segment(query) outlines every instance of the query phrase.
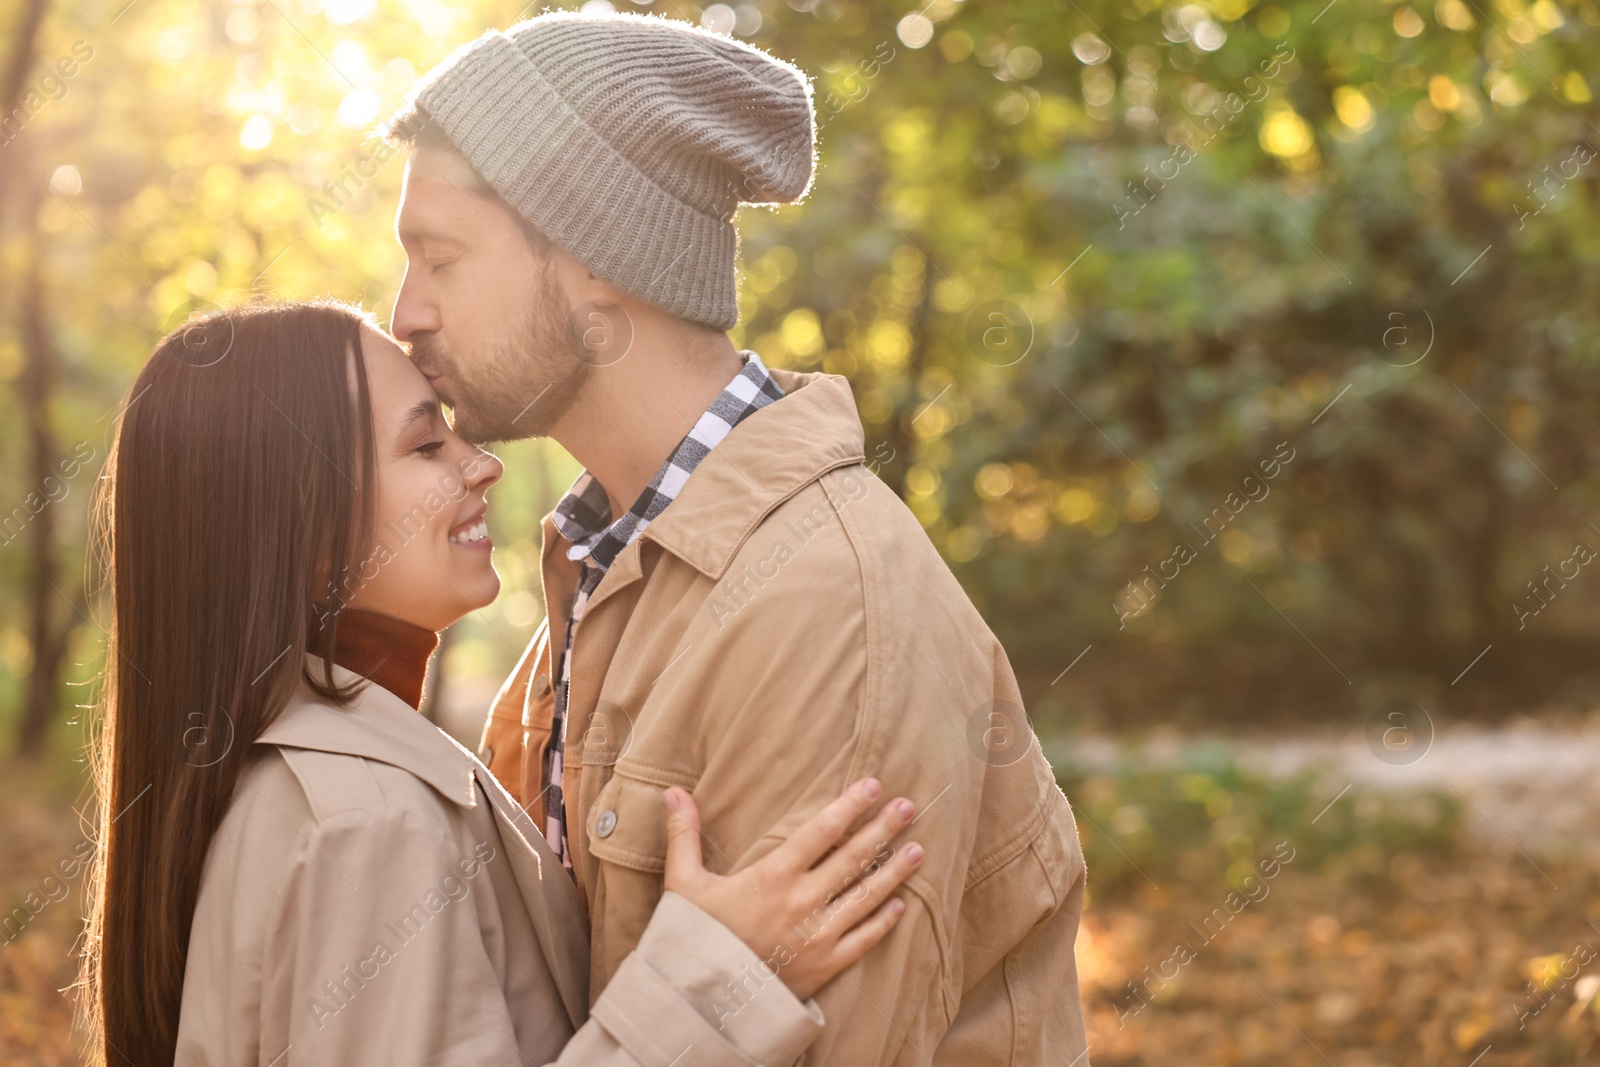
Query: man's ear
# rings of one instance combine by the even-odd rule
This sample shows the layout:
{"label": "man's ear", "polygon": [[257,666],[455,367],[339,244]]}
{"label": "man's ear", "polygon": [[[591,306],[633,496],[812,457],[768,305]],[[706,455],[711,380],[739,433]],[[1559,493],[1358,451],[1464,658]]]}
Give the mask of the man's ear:
{"label": "man's ear", "polygon": [[580,303],[592,302],[602,304],[621,305],[627,298],[623,292],[585,266]]}
{"label": "man's ear", "polygon": [[608,299],[616,291],[586,265],[577,260],[558,244],[553,244],[551,248],[551,265],[571,298],[578,304],[588,301]]}

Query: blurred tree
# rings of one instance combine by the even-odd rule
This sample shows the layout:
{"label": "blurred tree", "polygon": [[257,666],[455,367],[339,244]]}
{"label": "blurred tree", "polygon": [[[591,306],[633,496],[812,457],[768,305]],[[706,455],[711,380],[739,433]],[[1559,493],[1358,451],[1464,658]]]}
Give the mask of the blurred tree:
{"label": "blurred tree", "polygon": [[[18,223],[27,252],[19,284],[11,284],[23,364],[14,389],[25,424],[28,483],[46,494],[35,510],[36,496],[24,502],[25,511],[6,515],[8,537],[13,516],[23,515],[28,541],[26,607],[32,666],[22,703],[18,739],[20,750],[35,754],[43,744],[61,698],[61,666],[73,622],[69,610],[82,610],[60,587],[61,572],[54,511],[48,506],[61,454],[51,417],[56,375],[54,343],[49,323],[42,245],[37,216],[44,191],[35,181],[15,196],[8,195],[12,185],[26,182],[29,160],[24,147],[0,155],[0,230],[6,226],[5,206],[20,207]],[[33,109],[27,82],[35,64],[37,37],[48,7],[47,0],[26,0],[18,14],[18,25],[0,82],[0,117],[9,122]],[[63,614],[60,601],[65,599],[69,613]]]}
{"label": "blurred tree", "polygon": [[[738,340],[778,365],[848,374],[856,388],[873,467],[907,500],[1009,647],[1036,707],[1123,716],[1348,706],[1395,685],[1442,690],[1488,644],[1495,648],[1454,691],[1524,706],[1557,692],[1585,665],[1596,627],[1572,556],[1595,512],[1600,171],[1590,78],[1600,11],[1594,0],[1334,1],[936,0],[924,7],[841,0],[753,0],[733,5],[665,1],[628,7],[703,23],[793,59],[816,77],[821,159],[814,192],[801,207],[745,211]],[[21,83],[29,114],[1,153],[0,260],[12,294],[0,335],[0,372],[20,400],[0,431],[6,455],[59,453],[35,422],[103,457],[123,390],[158,335],[196,310],[258,294],[357,298],[386,314],[403,263],[389,230],[404,163],[370,136],[422,71],[485,29],[534,13],[519,4],[430,0],[147,1],[95,11],[58,9],[38,24]],[[32,554],[1,550],[0,714],[14,720],[53,649],[30,604],[43,569]],[[453,650],[452,681],[507,666],[535,613],[509,593]],[[516,521],[495,536],[515,582],[532,583],[536,468],[526,465],[497,490]],[[59,575],[81,562],[92,462],[51,512]],[[78,624],[65,655],[74,681],[93,673],[95,632],[56,597],[54,625]],[[0,501],[23,501],[43,469],[34,460],[0,469]],[[3,23],[24,28],[40,0],[0,0]],[[1050,684],[1090,644],[1069,685]],[[39,246],[23,216],[36,201]]]}
{"label": "blurred tree", "polygon": [[1266,684],[1341,701],[1419,674],[1446,683],[1492,641],[1512,651],[1483,670],[1528,703],[1551,694],[1591,661],[1592,617],[1570,593],[1536,635],[1520,633],[1517,603],[1540,607],[1525,582],[1599,533],[1584,521],[1595,500],[1596,335],[1597,178],[1587,70],[1600,13],[1593,3],[1499,1],[1491,13],[1451,0],[1427,8],[1384,2],[1296,4],[1111,2],[971,5],[939,0],[914,16],[885,12],[850,34],[850,7],[817,3],[807,8],[860,58],[877,38],[892,39],[896,56],[880,75],[779,35],[847,105],[827,123],[820,185],[802,211],[782,214],[747,239],[748,336],[779,358],[850,375],[870,431],[892,446],[890,474],[1040,689],[1092,642],[1090,704],[1127,688],[1153,720],[1196,698],[1254,715]]}

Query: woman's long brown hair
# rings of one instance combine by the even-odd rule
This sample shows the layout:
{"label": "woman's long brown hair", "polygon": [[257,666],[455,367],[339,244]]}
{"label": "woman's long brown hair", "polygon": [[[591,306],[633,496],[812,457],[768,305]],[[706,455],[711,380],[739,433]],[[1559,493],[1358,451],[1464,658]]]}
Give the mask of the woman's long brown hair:
{"label": "woman's long brown hair", "polygon": [[92,760],[98,803],[98,849],[83,962],[83,998],[93,1061],[144,1066],[173,1063],[188,944],[204,860],[253,745],[304,680],[341,703],[353,694],[337,690],[328,660],[309,670],[304,653],[319,591],[353,562],[370,537],[370,495],[357,489],[373,479],[372,417],[359,335],[371,319],[355,307],[325,302],[242,307],[192,322],[161,341],[131,389],[107,468],[98,515],[102,558],[113,601],[99,733]]}

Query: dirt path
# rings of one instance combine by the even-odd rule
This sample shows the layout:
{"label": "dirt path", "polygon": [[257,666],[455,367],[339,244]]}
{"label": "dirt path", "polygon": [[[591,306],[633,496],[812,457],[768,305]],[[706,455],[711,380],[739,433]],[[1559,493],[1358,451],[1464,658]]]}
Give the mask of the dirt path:
{"label": "dirt path", "polygon": [[1311,769],[1322,775],[1331,798],[1348,785],[1340,802],[1355,801],[1367,791],[1436,791],[1461,797],[1468,803],[1469,826],[1488,843],[1512,844],[1530,851],[1600,852],[1600,720],[1554,724],[1528,719],[1490,728],[1462,724],[1440,729],[1427,747],[1385,753],[1393,763],[1380,758],[1362,735],[1333,733],[1235,738],[1156,732],[1135,743],[1104,736],[1082,736],[1045,745],[1050,759],[1104,769],[1127,757],[1159,766],[1184,764],[1208,747],[1221,746],[1233,752],[1242,764],[1263,773],[1284,777]]}

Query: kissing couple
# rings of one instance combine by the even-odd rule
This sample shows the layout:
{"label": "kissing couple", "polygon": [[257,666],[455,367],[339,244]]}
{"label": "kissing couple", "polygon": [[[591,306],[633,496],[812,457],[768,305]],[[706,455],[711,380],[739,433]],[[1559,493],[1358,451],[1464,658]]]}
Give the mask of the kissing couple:
{"label": "kissing couple", "polygon": [[[95,765],[101,815],[83,983],[97,1059],[143,1065],[913,1065],[1085,1065],[1087,1051],[1074,957],[1085,871],[1072,814],[1030,729],[1007,657],[909,510],[864,465],[864,435],[848,381],[834,374],[786,372],[733,345],[737,208],[799,201],[812,185],[816,125],[810,80],[794,66],[731,38],[655,16],[546,13],[466,45],[421,79],[387,133],[409,157],[395,227],[408,261],[387,333],[364,311],[332,301],[246,305],[189,322],[158,345],[130,389],[100,501],[114,615]],[[487,494],[508,472],[480,445],[540,436],[556,440],[585,470],[542,523],[543,624],[491,708],[474,754],[416,712],[439,633],[499,594]]]}

